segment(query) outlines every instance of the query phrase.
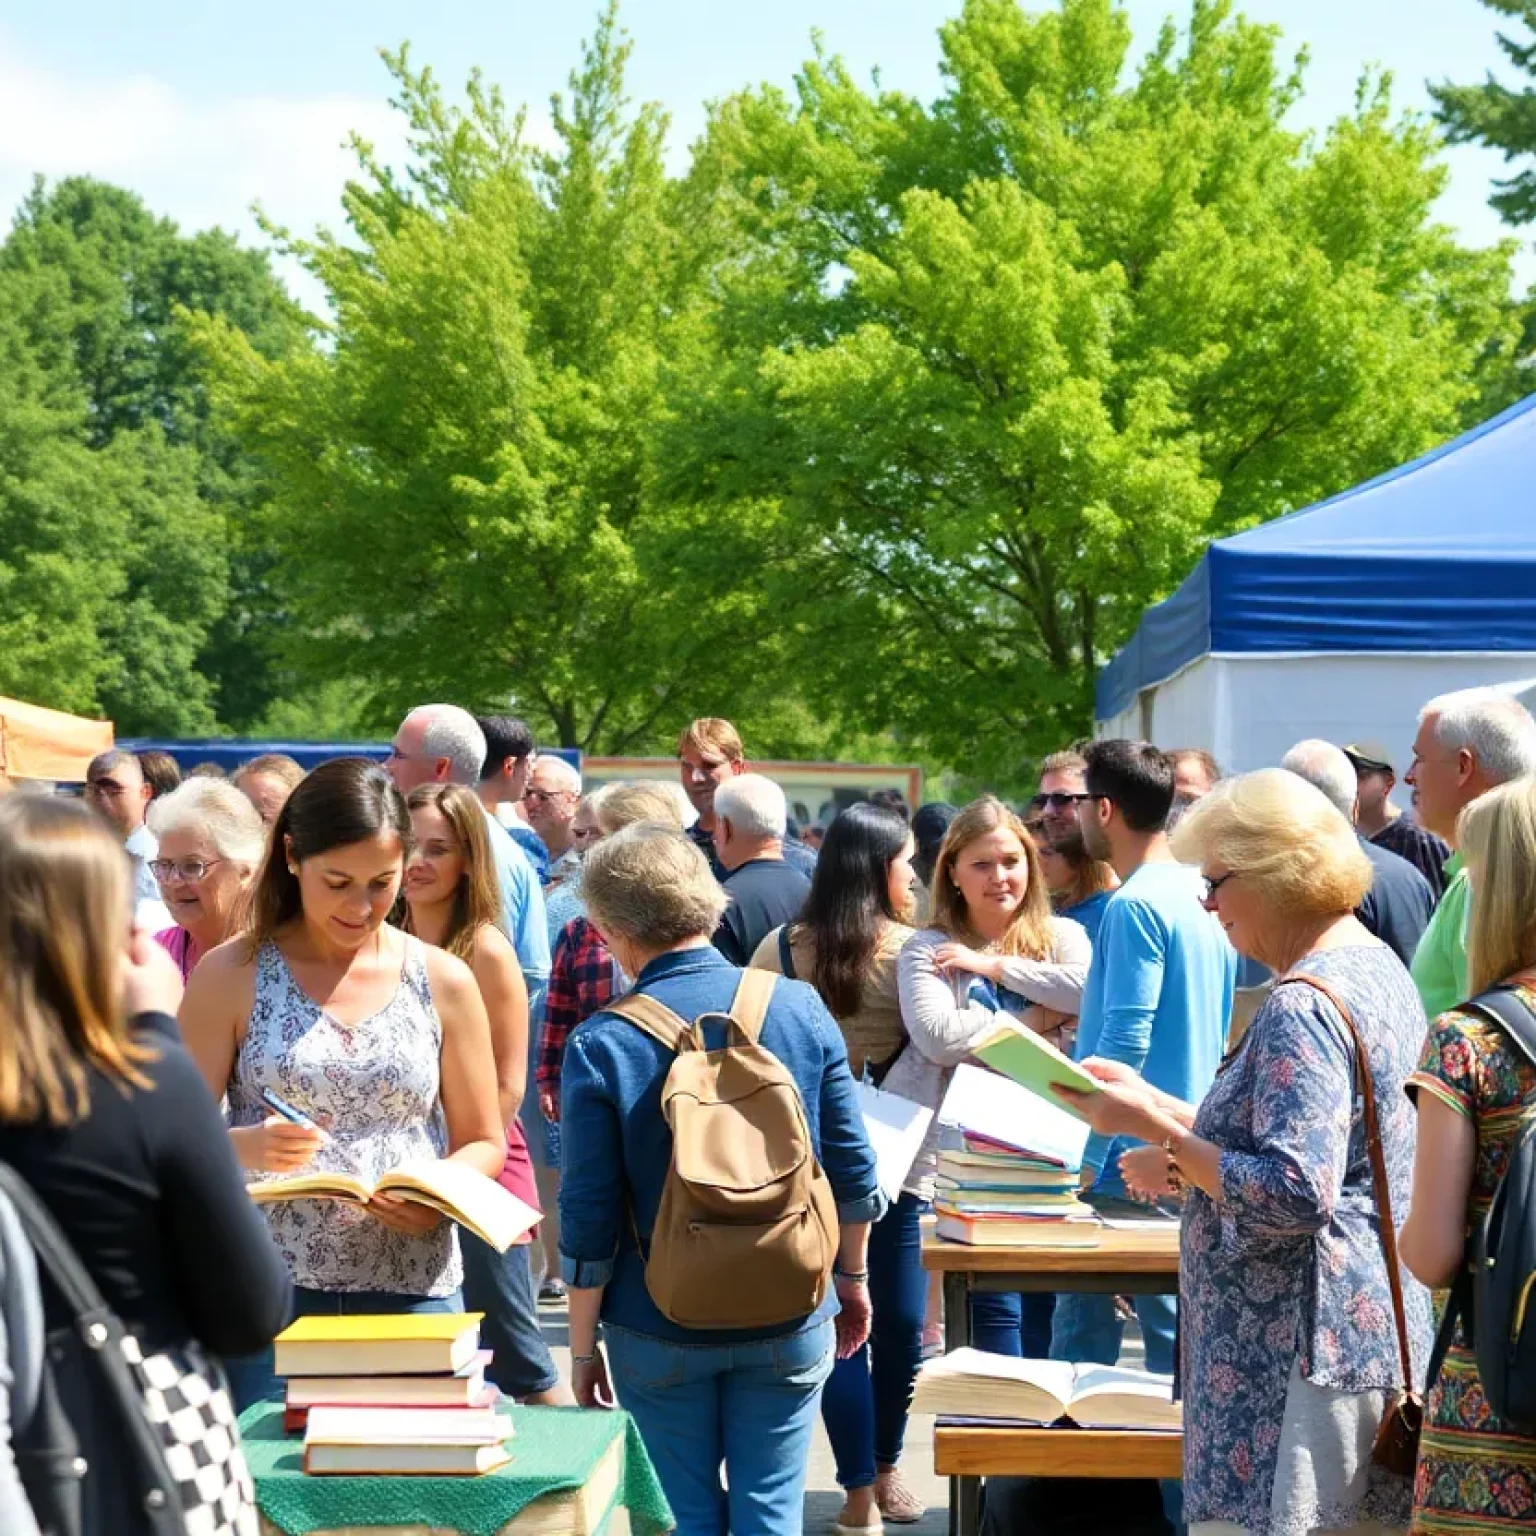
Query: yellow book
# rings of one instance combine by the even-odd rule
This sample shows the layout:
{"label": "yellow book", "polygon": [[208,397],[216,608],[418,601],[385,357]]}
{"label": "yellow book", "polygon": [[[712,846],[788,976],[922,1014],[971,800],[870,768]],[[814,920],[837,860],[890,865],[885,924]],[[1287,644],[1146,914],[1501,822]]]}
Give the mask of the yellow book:
{"label": "yellow book", "polygon": [[463,1312],[300,1317],[274,1340],[274,1371],[278,1377],[447,1374],[461,1369],[478,1353],[481,1312]]}
{"label": "yellow book", "polygon": [[358,1176],[342,1172],[321,1172],[265,1179],[247,1186],[256,1204],[298,1199],[323,1198],[366,1204],[374,1192],[386,1192],[431,1207],[472,1232],[501,1253],[539,1224],[542,1215],[495,1181],[462,1163],[440,1160],[409,1163],[384,1174],[372,1187]]}

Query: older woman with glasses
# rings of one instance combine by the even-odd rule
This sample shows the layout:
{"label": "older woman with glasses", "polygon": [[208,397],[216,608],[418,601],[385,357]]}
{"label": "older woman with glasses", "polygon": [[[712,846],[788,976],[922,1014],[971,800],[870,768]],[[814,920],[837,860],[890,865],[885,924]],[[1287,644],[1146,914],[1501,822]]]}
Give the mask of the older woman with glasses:
{"label": "older woman with glasses", "polygon": [[1185,1439],[1184,1498],[1190,1536],[1252,1536],[1269,1532],[1376,1531],[1407,1526],[1412,1483],[1374,1464],[1370,1449],[1398,1388],[1419,1381],[1430,1338],[1429,1296],[1386,1255],[1375,1193],[1358,1050],[1367,1060],[1393,1229],[1407,1214],[1415,1141],[1414,1117],[1404,1089],[1426,1035],[1424,1013],[1405,967],[1352,915],[1372,876],[1349,822],[1317,789],[1278,768],[1225,781],[1187,811],[1171,842],[1178,859],[1199,865],[1207,882],[1206,904],[1239,952],[1272,967],[1279,979],[1198,1108],[1149,1087],[1127,1066],[1091,1058],[1084,1064],[1102,1090],[1088,1095],[1058,1091],[1099,1131],[1145,1141],[1120,1160],[1129,1188],[1145,1199],[1187,1189],[1180,1262],[1180,1337]]}
{"label": "older woman with glasses", "polygon": [[250,890],[265,851],[266,827],[250,800],[229,781],[193,777],[150,805],[147,822],[158,841],[158,853],[148,866],[158,882],[162,898],[176,925],[154,936],[178,964],[184,983],[202,955],[225,941],[243,925]]}

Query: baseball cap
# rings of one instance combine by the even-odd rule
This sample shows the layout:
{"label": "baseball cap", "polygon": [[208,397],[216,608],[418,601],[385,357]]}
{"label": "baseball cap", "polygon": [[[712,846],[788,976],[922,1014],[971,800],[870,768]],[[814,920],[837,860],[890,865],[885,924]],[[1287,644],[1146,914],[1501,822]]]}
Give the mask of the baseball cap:
{"label": "baseball cap", "polygon": [[1363,770],[1385,770],[1389,772],[1395,772],[1386,748],[1377,741],[1365,740],[1359,742],[1346,744],[1342,749],[1358,771]]}

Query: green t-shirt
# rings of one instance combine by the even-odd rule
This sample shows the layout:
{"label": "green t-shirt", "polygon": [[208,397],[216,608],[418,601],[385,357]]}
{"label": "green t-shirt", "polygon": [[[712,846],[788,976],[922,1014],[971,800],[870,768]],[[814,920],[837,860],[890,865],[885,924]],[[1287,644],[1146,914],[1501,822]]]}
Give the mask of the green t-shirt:
{"label": "green t-shirt", "polygon": [[1445,865],[1446,872],[1451,878],[1415,950],[1411,972],[1430,1021],[1467,999],[1466,935],[1471,891],[1461,857],[1456,853]]}

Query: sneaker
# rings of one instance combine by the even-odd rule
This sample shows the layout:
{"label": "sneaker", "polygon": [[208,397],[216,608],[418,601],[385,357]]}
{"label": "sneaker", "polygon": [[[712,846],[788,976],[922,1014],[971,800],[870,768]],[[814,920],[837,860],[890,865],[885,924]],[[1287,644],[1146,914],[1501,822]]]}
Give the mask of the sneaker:
{"label": "sneaker", "polygon": [[543,1303],[557,1303],[567,1300],[567,1289],[565,1285],[559,1278],[549,1277],[542,1282],[538,1291],[538,1302]]}

